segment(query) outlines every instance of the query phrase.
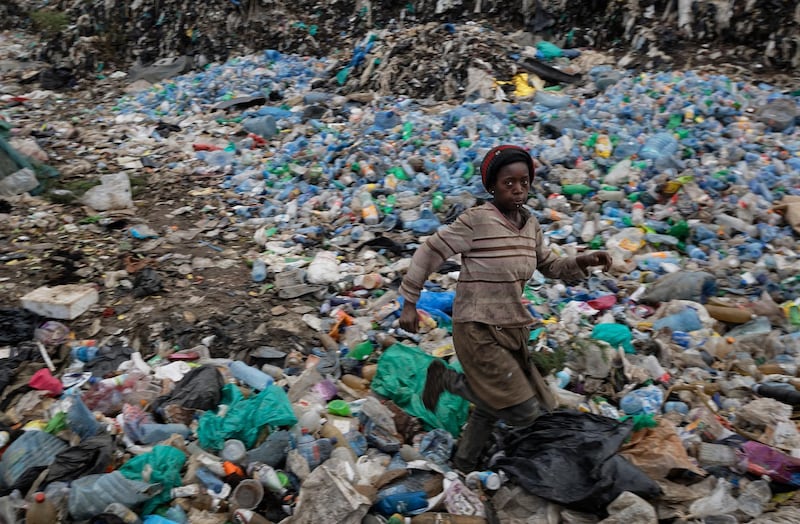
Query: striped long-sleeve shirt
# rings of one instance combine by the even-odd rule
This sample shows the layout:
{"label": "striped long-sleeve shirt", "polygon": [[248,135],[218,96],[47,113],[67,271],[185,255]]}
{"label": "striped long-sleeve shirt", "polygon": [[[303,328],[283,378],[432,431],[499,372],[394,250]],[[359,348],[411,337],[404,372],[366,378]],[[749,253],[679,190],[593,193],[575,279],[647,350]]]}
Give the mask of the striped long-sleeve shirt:
{"label": "striped long-sleeve shirt", "polygon": [[417,303],[426,278],[446,260],[456,254],[461,254],[461,267],[453,309],[453,322],[476,322],[505,327],[518,327],[530,325],[533,319],[522,303],[521,298],[525,284],[536,269],[548,277],[571,280],[586,277],[573,257],[558,257],[545,246],[540,225],[536,219],[523,209],[526,220],[521,230],[489,202],[466,211],[454,222],[431,236],[414,254],[410,267],[401,284],[400,293],[406,300]]}

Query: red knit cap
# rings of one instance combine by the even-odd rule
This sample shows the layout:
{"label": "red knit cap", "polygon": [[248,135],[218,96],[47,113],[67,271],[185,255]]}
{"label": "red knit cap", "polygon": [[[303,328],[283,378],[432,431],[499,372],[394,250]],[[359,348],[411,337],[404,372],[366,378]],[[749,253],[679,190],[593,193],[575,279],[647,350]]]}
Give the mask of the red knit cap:
{"label": "red knit cap", "polygon": [[527,150],[515,145],[501,145],[493,148],[487,153],[482,162],[480,170],[483,186],[488,190],[495,180],[498,172],[504,166],[517,162],[525,162],[528,166],[530,184],[534,183],[533,182],[535,171],[535,162]]}

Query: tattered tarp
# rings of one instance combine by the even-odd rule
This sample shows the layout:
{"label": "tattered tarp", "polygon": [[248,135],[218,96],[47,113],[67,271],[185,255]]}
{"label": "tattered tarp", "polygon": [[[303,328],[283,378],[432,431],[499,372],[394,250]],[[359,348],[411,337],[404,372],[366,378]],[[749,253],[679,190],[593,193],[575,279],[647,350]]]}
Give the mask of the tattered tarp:
{"label": "tattered tarp", "polygon": [[607,506],[623,492],[629,491],[645,498],[659,496],[660,487],[638,468],[616,453],[631,433],[634,423],[629,420],[623,422],[598,415],[568,411],[560,411],[541,416],[531,427],[513,432],[507,436],[503,445],[503,453],[493,457],[491,468],[503,471],[530,493],[575,510],[603,515]]}

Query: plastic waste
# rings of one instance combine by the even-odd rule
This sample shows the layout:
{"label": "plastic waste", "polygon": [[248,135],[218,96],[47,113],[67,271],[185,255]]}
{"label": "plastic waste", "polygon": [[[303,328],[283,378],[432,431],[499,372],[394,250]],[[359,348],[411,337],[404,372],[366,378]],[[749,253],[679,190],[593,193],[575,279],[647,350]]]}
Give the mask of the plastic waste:
{"label": "plastic waste", "polygon": [[251,273],[251,277],[254,282],[262,282],[266,279],[267,275],[267,271],[266,264],[262,258],[256,258],[253,262]]}
{"label": "plastic waste", "polygon": [[725,514],[737,507],[737,502],[731,493],[731,484],[726,480],[720,478],[711,494],[705,497],[696,500],[690,505],[689,509],[690,513],[696,517],[706,517]]}
{"label": "plastic waste", "polygon": [[404,515],[411,515],[427,508],[428,504],[427,495],[425,491],[413,491],[411,492],[392,494],[378,500],[375,505],[376,510],[382,515],[387,516],[397,513]]}
{"label": "plastic waste", "polygon": [[301,435],[298,439],[296,446],[297,450],[300,454],[308,463],[310,469],[312,470],[327,460],[330,456],[336,442],[326,438],[321,438],[317,439],[304,428]]}
{"label": "plastic waste", "polygon": [[96,435],[101,428],[94,415],[87,407],[77,392],[72,392],[69,396],[70,406],[67,413],[67,421],[70,429],[82,439],[90,438]]}
{"label": "plastic waste", "polygon": [[653,322],[653,329],[658,330],[668,328],[673,331],[681,331],[688,332],[697,330],[703,327],[699,317],[697,311],[691,307],[687,307],[678,313],[664,317]]}
{"label": "plastic waste", "polygon": [[648,386],[630,392],[621,399],[620,404],[621,409],[628,415],[649,414],[660,414],[662,405],[664,398],[663,392],[658,386]]}
{"label": "plastic waste", "polygon": [[435,215],[429,202],[424,203],[420,209],[419,217],[415,220],[408,223],[407,226],[415,233],[419,235],[429,235],[437,231],[441,224],[437,217]]}
{"label": "plastic waste", "polygon": [[59,513],[58,509],[46,496],[44,492],[35,493],[33,501],[30,503],[25,515],[25,520],[26,524],[50,524],[59,521]]}
{"label": "plastic waste", "polygon": [[708,297],[715,295],[717,285],[715,276],[709,273],[683,271],[676,273],[672,273],[665,275],[652,284],[638,300],[643,304],[656,304],[673,300],[687,300],[700,303],[705,303]]}
{"label": "plastic waste", "polygon": [[248,365],[240,361],[233,361],[229,363],[229,368],[233,376],[238,380],[257,391],[262,391],[266,389],[274,383],[274,379],[269,375],[258,369]]}
{"label": "plastic waste", "polygon": [[24,168],[15,172],[10,175],[0,179],[0,196],[13,196],[22,194],[33,190],[38,187],[39,183],[34,172],[28,168]]}
{"label": "plastic waste", "polygon": [[763,513],[765,504],[769,502],[772,497],[772,493],[769,484],[766,480],[760,479],[748,483],[741,491],[737,500],[739,510],[751,517],[758,517]]}
{"label": "plastic waste", "polygon": [[76,519],[88,519],[103,512],[109,504],[117,502],[134,509],[162,490],[160,486],[125,478],[118,470],[111,473],[81,477],[72,482],[68,502],[69,514]]}
{"label": "plastic waste", "polygon": [[252,479],[243,479],[236,487],[231,495],[231,503],[234,507],[244,509],[254,509],[260,504],[264,494],[262,485],[259,481]]}
{"label": "plastic waste", "polygon": [[338,281],[340,277],[339,265],[337,259],[336,253],[325,251],[318,251],[308,268],[306,277],[309,282],[315,284],[330,284]]}

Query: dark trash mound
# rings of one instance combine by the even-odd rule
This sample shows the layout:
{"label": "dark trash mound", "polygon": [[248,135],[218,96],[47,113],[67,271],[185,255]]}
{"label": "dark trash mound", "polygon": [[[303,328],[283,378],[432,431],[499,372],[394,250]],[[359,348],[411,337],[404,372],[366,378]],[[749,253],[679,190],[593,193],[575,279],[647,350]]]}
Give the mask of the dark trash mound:
{"label": "dark trash mound", "polygon": [[[477,56],[491,64],[505,60],[508,49],[495,49],[479,35],[470,50],[440,38],[447,34],[447,24],[469,23],[504,34],[524,32],[532,39],[543,39],[565,48],[591,47],[600,50],[612,50],[624,59],[623,66],[641,68],[695,67],[724,59],[759,69],[793,71],[800,65],[800,25],[793,2],[744,2],[696,0],[683,10],[672,0],[564,2],[553,0],[400,2],[396,1],[367,2],[345,1],[316,2],[301,0],[290,3],[263,0],[193,3],[190,9],[175,1],[53,3],[45,7],[22,0],[12,0],[0,6],[0,29],[30,26],[46,37],[39,57],[54,64],[73,68],[80,77],[106,71],[111,64],[123,70],[135,63],[147,65],[163,58],[189,56],[193,67],[267,49],[304,55],[330,56],[349,63],[357,53],[356,45],[374,32],[398,32],[396,38],[384,40],[392,46],[390,63],[372,64],[386,72],[379,81],[406,95],[432,87],[448,93],[453,87],[436,85],[439,69],[426,69],[426,54],[450,56],[452,61],[438,61],[458,68],[458,52],[477,52]],[[429,23],[442,25],[438,33],[426,28],[407,32],[403,29]],[[407,48],[421,48],[422,57],[407,54]],[[391,72],[409,68],[402,78],[393,78]]]}

